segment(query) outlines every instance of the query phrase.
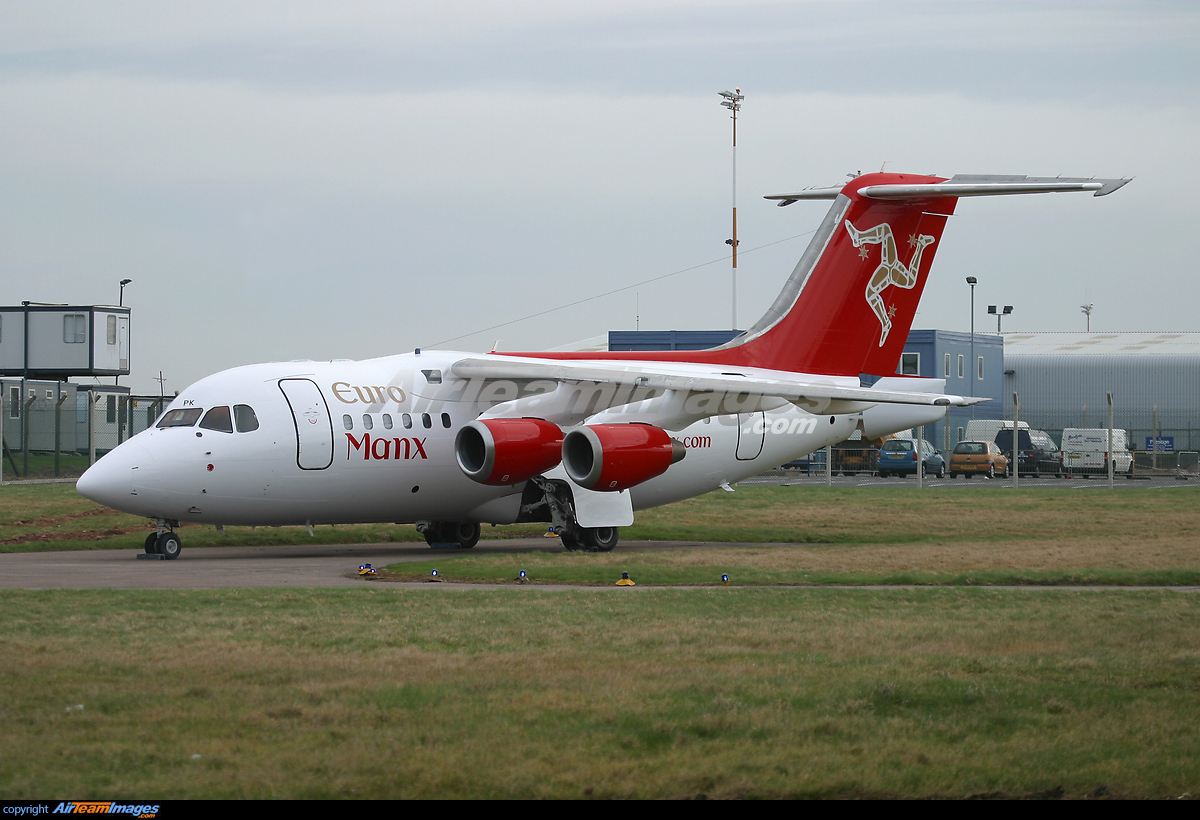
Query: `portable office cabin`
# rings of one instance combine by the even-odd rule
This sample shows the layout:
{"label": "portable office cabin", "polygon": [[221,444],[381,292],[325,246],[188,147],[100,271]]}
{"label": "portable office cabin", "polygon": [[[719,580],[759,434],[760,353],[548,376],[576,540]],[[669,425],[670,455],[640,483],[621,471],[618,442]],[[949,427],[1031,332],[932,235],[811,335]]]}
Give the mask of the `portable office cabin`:
{"label": "portable office cabin", "polygon": [[130,309],[125,307],[30,304],[0,307],[0,376],[63,380],[73,376],[117,376],[129,374],[130,328]]}

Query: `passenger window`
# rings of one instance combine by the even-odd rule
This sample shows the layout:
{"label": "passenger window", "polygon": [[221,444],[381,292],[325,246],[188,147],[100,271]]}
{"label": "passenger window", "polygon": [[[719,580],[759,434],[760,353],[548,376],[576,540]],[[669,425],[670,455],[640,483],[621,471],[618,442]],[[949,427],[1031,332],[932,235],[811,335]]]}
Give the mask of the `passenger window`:
{"label": "passenger window", "polygon": [[348,431],[353,430],[353,421],[352,417],[348,414],[344,414],[342,418],[344,427]]}
{"label": "passenger window", "polygon": [[427,429],[432,428],[432,421],[430,415],[424,412],[421,416],[422,425]]}
{"label": "passenger window", "polygon": [[384,429],[389,429],[389,430],[393,428],[393,422],[392,417],[388,414],[383,414],[382,419]]}
{"label": "passenger window", "polygon": [[404,428],[412,428],[412,420],[410,414],[404,413],[402,416],[402,423]]}
{"label": "passenger window", "polygon": [[259,424],[255,412],[249,405],[236,405],[234,408],[234,416],[236,428],[238,432],[249,432],[259,429]]}
{"label": "passenger window", "polygon": [[218,406],[210,409],[204,416],[199,425],[202,428],[222,432],[233,433],[233,426],[231,413],[229,406]]}
{"label": "passenger window", "polygon": [[362,418],[364,429],[369,430],[373,428],[373,422],[372,417],[368,414],[363,414]]}
{"label": "passenger window", "polygon": [[178,427],[190,427],[196,424],[201,415],[203,410],[199,408],[190,408],[186,409],[174,409],[167,412],[162,418],[157,425],[158,428]]}
{"label": "passenger window", "polygon": [[446,413],[441,413],[441,420],[443,427],[447,429],[451,427],[451,417]]}

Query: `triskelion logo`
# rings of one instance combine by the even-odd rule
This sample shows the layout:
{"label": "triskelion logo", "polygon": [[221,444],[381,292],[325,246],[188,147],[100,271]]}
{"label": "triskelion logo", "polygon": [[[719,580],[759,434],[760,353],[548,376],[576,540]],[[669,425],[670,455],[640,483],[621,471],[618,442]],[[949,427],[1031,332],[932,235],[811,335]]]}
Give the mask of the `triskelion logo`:
{"label": "triskelion logo", "polygon": [[860,256],[865,259],[868,252],[864,245],[878,243],[881,247],[881,261],[867,284],[865,295],[867,302],[879,320],[882,328],[879,346],[883,347],[892,325],[891,317],[895,314],[895,306],[886,306],[881,294],[888,287],[893,285],[905,289],[912,289],[917,283],[921,257],[924,248],[936,241],[931,235],[909,235],[908,244],[916,250],[907,268],[900,262],[891,227],[886,222],[868,230],[859,231],[847,219],[844,223],[854,247],[860,248]]}
{"label": "triskelion logo", "polygon": [[108,801],[79,801],[73,802],[59,803],[52,813],[76,814],[121,814],[132,815],[142,818],[155,818],[159,811],[159,804],[124,804]]}

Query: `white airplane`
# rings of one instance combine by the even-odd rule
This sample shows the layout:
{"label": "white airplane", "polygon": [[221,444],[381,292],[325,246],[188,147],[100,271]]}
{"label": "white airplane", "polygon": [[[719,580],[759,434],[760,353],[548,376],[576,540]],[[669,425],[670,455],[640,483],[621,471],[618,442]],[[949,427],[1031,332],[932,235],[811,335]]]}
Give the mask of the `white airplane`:
{"label": "white airplane", "polygon": [[939,419],[950,407],[984,400],[943,394],[944,380],[888,377],[864,389],[859,374],[894,374],[942,231],[959,197],[1065,191],[1113,192],[1129,180],[978,176],[950,178],[881,173],[859,176],[843,187],[770,196],[782,206],[803,199],[833,199],[829,212],[772,307],[746,333],[712,350],[622,353],[474,353],[422,351],[362,361],[272,363],[235,368],[200,380],[176,397],[155,426],[131,438],[100,459],[78,480],[77,491],[96,502],[156,521],[144,549],[173,559],[180,555],[179,525],[298,525],[393,522],[415,523],[429,543],[474,547],[483,523],[540,522],[551,526],[567,549],[611,550],[636,511],[719,489],[846,438],[859,428],[868,439]]}

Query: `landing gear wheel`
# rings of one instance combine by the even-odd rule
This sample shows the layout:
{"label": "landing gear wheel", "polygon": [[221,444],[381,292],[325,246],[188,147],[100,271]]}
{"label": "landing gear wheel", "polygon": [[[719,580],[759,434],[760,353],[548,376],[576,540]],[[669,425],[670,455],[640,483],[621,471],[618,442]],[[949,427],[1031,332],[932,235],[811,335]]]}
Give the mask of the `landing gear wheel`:
{"label": "landing gear wheel", "polygon": [[444,543],[449,540],[445,531],[445,525],[440,522],[433,522],[423,534],[425,540],[428,546],[432,547],[440,543]]}
{"label": "landing gear wheel", "polygon": [[157,545],[159,537],[159,533],[156,531],[149,534],[145,540],[144,547],[144,552],[149,555],[154,555],[158,554],[158,550]]}
{"label": "landing gear wheel", "polygon": [[582,548],[583,544],[578,538],[571,534],[564,531],[560,536],[560,538],[564,547],[567,551],[576,551]]}
{"label": "landing gear wheel", "polygon": [[481,529],[479,523],[469,522],[461,522],[451,525],[454,537],[450,540],[457,541],[460,549],[470,549],[475,547],[480,537]]}
{"label": "landing gear wheel", "polygon": [[582,532],[584,547],[590,551],[605,552],[612,551],[618,543],[619,537],[619,527],[598,527],[596,528],[583,528]]}
{"label": "landing gear wheel", "polygon": [[173,560],[179,557],[181,550],[181,542],[178,536],[174,532],[168,531],[158,536],[156,547],[158,553],[162,555],[168,560]]}

